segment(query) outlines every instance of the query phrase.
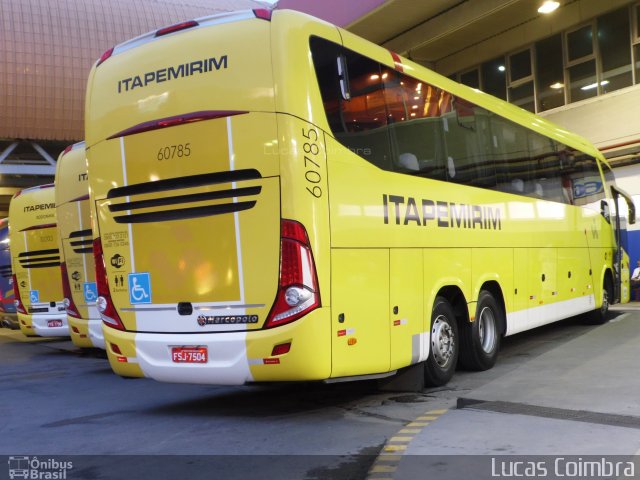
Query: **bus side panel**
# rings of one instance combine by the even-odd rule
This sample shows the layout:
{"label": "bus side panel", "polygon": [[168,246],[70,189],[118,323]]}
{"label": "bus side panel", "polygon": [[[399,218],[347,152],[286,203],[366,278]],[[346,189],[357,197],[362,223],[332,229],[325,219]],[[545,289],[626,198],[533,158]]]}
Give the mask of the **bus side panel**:
{"label": "bus side panel", "polygon": [[424,303],[425,307],[426,329],[430,332],[432,311],[436,298],[444,287],[454,287],[460,290],[467,302],[473,301],[471,288],[472,282],[472,248],[457,248],[453,249],[441,248],[426,248],[424,252],[424,270],[425,274],[424,289],[426,298]]}
{"label": "bus side panel", "polygon": [[[509,248],[477,248],[472,250],[473,293],[469,300],[474,302],[477,298],[483,285],[487,282],[493,281],[497,283],[502,293],[505,304],[505,313],[513,310],[514,306],[514,300],[513,296],[514,288],[514,268],[513,270],[514,258],[513,249]],[[475,315],[475,304],[470,306],[470,312],[472,319]],[[516,275],[520,275],[523,273],[516,271]]]}
{"label": "bus side panel", "polygon": [[[558,301],[565,301],[592,294],[592,289],[589,287],[593,284],[590,272],[590,265],[589,250],[586,248],[574,247],[576,248],[564,248],[558,249]],[[584,240],[584,232],[582,236]]]}
{"label": "bus side panel", "polygon": [[400,368],[420,362],[426,358],[428,351],[429,328],[428,323],[429,318],[424,313],[424,280],[423,249],[390,249],[390,298],[389,319],[391,354],[391,370]]}
{"label": "bus side panel", "polygon": [[390,346],[389,309],[389,249],[332,249],[332,353],[333,357],[331,377],[337,377],[389,372],[390,364],[389,350]]}

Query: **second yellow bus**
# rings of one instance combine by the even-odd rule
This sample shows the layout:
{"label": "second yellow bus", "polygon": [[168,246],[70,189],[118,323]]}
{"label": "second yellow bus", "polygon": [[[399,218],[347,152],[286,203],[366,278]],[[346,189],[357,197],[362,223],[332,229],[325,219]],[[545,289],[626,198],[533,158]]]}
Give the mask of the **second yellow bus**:
{"label": "second yellow bus", "polygon": [[56,202],[56,210],[61,258],[61,270],[64,299],[71,338],[74,344],[80,347],[93,347],[104,348],[104,340],[102,332],[102,321],[96,307],[97,291],[92,243],[91,219],[89,204],[88,181],[84,141],[67,147],[60,155],[57,162],[55,182]]}

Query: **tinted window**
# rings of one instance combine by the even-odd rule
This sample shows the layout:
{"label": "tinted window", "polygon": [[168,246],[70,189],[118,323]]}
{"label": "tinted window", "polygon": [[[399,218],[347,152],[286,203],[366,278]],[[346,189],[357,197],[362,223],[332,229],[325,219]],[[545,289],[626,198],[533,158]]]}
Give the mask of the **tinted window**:
{"label": "tinted window", "polygon": [[591,55],[593,51],[592,25],[587,25],[583,27],[567,34],[568,57],[569,61],[576,60]]}
{"label": "tinted window", "polygon": [[562,48],[562,42],[561,35],[559,34],[537,42],[535,46],[537,65],[536,65],[538,97],[538,110],[543,111],[563,105],[564,105],[564,82]]}
{"label": "tinted window", "polygon": [[487,93],[496,97],[506,100],[506,70],[504,57],[500,57],[493,60],[482,64],[481,68],[482,78],[482,90]]}
{"label": "tinted window", "polygon": [[510,81],[512,82],[529,77],[532,73],[531,66],[531,61],[530,50],[527,49],[521,52],[514,54],[509,57],[510,63]]}
{"label": "tinted window", "polygon": [[[334,43],[314,37],[310,40],[314,62],[328,122],[335,137],[345,146],[371,163],[383,169],[391,169],[391,156],[387,125],[395,121],[394,113],[388,113],[386,105],[382,74],[379,64],[365,57],[343,49]],[[343,98],[338,71],[338,60],[341,56],[348,70],[348,89],[351,96],[348,100]]]}
{"label": "tinted window", "polygon": [[476,69],[460,74],[460,83],[468,86],[472,88],[479,88],[479,76],[478,71],[479,70]]}
{"label": "tinted window", "polygon": [[631,62],[630,29],[628,11],[626,7],[602,16],[598,18],[597,23],[599,47],[602,60],[602,94],[628,86],[632,85]]}
{"label": "tinted window", "polygon": [[[533,131],[436,87],[396,71],[325,40],[313,38],[311,44],[313,58],[328,120],[334,136],[342,144],[379,168],[397,172],[534,197],[557,202],[590,205],[604,195],[596,160],[590,156],[577,152]],[[348,72],[348,99],[344,98],[339,82],[338,57],[344,58]]]}

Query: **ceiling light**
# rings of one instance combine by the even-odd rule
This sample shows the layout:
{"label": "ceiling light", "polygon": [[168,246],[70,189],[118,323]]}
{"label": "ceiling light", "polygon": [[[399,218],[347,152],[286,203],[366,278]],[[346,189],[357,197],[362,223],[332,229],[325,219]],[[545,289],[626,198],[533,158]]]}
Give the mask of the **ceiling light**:
{"label": "ceiling light", "polygon": [[504,65],[500,65],[499,67],[498,65],[498,69],[500,72],[504,72],[505,71],[505,67]]}
{"label": "ceiling light", "polygon": [[538,13],[547,14],[548,14],[556,10],[560,5],[558,1],[548,0],[547,0],[537,9]]}
{"label": "ceiling light", "polygon": [[[595,83],[589,84],[582,87],[580,89],[584,91],[589,90],[597,87],[597,82]],[[609,82],[608,80],[604,80],[600,82],[600,85],[603,86],[609,84]]]}
{"label": "ceiling light", "polygon": [[550,85],[550,88],[555,89],[562,89],[564,86],[564,84],[560,82],[553,83],[555,84]]}

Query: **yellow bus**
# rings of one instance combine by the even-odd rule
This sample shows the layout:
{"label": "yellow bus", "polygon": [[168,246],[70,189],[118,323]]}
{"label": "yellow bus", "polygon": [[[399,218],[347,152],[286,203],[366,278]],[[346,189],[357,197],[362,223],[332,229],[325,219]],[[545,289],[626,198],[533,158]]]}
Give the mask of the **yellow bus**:
{"label": "yellow bus", "polygon": [[61,271],[64,300],[71,339],[76,346],[104,348],[104,340],[102,332],[102,321],[96,307],[97,291],[93,253],[93,243],[89,202],[88,181],[84,142],[79,142],[66,148],[59,156],[56,167],[55,185],[56,215],[58,226],[58,237],[61,256]]}
{"label": "yellow bus", "polygon": [[619,274],[629,261],[616,246],[618,210],[612,172],[599,152],[585,140],[516,107],[459,84],[339,28],[302,14],[284,10],[242,12],[199,19],[154,31],[108,50],[90,72],[86,105],[86,139],[99,299],[109,359],[114,371],[122,376],[147,376],[161,381],[230,384],[264,381],[335,380],[384,377],[411,366],[423,369],[430,385],[446,384],[458,366],[480,370],[493,366],[502,337],[582,313],[603,322],[610,303],[628,299],[628,280]]}
{"label": "yellow bus", "polygon": [[60,256],[57,241],[57,230],[55,208],[54,184],[47,184],[21,190],[13,196],[9,209],[10,229],[9,233],[12,262],[15,301],[20,329],[26,336],[68,336],[69,332],[66,318],[60,274]]}

